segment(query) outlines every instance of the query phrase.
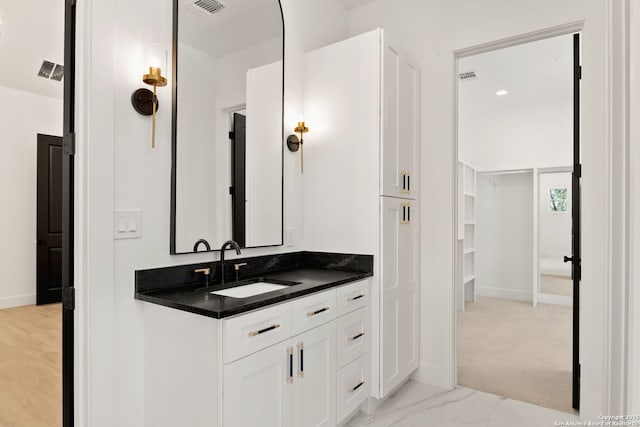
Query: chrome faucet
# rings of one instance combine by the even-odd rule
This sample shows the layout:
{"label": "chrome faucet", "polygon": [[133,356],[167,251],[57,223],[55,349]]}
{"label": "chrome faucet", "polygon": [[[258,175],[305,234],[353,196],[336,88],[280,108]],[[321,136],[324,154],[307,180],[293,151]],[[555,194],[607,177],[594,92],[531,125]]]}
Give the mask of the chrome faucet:
{"label": "chrome faucet", "polygon": [[225,251],[230,245],[230,249],[235,249],[237,255],[241,255],[241,250],[240,246],[236,242],[232,240],[228,240],[221,246],[220,253],[221,278],[221,284],[224,285],[225,277]]}

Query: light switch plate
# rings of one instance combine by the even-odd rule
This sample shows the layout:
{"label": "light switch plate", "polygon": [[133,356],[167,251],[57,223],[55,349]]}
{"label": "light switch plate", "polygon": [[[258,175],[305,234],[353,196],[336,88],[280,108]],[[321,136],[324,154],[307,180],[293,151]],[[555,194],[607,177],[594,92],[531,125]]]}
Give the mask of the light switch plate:
{"label": "light switch plate", "polygon": [[122,239],[141,238],[142,236],[141,232],[142,228],[141,217],[142,219],[141,210],[125,209],[119,209],[114,211],[114,239]]}

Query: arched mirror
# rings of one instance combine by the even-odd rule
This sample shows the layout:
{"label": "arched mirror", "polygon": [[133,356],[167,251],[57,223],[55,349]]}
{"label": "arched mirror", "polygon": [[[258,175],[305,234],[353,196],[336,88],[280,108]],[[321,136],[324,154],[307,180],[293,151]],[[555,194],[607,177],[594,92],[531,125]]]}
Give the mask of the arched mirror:
{"label": "arched mirror", "polygon": [[233,239],[242,247],[282,245],[283,203],[283,125],[284,27],[280,0],[174,0],[173,65],[171,254],[177,254],[218,249],[226,240]]}

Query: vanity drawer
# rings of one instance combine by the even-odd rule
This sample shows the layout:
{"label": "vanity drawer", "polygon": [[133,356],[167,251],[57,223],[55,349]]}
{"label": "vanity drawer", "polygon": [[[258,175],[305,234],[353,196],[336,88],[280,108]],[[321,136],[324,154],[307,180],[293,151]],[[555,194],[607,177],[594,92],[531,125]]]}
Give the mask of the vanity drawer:
{"label": "vanity drawer", "polygon": [[350,285],[344,286],[337,289],[337,316],[340,316],[368,305],[369,303],[369,280],[363,280]]}
{"label": "vanity drawer", "polygon": [[337,327],[337,367],[341,368],[357,358],[368,352],[369,346],[369,322],[368,309],[362,308],[337,319],[336,325]]}
{"label": "vanity drawer", "polygon": [[233,361],[287,339],[291,336],[291,304],[282,304],[274,307],[259,310],[232,318],[224,320],[223,329],[223,360],[225,364]]}
{"label": "vanity drawer", "polygon": [[330,290],[299,299],[291,302],[292,335],[296,335],[332,320],[336,319],[336,289]]}
{"label": "vanity drawer", "polygon": [[337,376],[337,423],[343,422],[345,418],[355,410],[366,400],[369,393],[369,363],[367,355],[364,355],[338,371]]}

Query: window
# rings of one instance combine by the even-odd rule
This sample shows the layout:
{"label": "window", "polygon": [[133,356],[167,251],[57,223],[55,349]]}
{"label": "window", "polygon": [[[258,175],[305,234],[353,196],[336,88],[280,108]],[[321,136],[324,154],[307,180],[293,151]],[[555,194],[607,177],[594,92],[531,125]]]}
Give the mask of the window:
{"label": "window", "polygon": [[550,200],[549,198],[549,206],[550,212],[567,212],[568,200],[567,201],[568,193],[567,188],[551,188],[549,191]]}

